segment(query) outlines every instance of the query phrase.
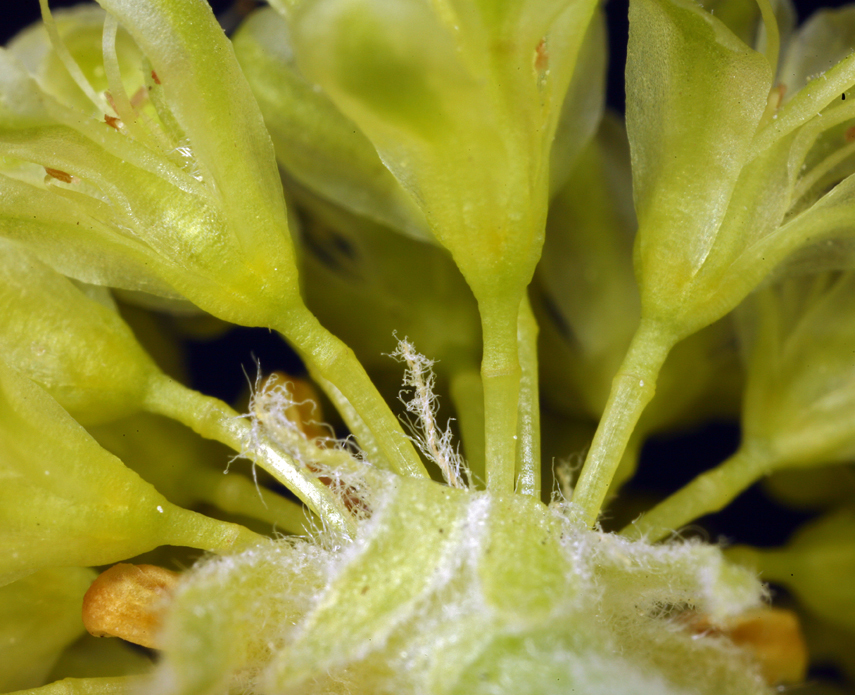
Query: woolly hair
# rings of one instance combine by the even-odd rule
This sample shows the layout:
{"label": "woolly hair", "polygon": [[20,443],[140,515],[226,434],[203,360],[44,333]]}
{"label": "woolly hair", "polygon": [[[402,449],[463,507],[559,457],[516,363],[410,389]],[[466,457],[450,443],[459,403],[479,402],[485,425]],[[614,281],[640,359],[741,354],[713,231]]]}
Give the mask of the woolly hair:
{"label": "woolly hair", "polygon": [[294,395],[284,383],[256,390],[252,406],[253,425],[299,462],[324,477],[355,513],[357,534],[347,541],[322,528],[313,537],[272,540],[239,555],[208,559],[183,579],[170,607],[161,639],[163,658],[147,690],[158,695],[220,695],[235,692],[274,695],[312,693],[463,695],[554,694],[613,695],[630,691],[635,695],[757,695],[770,692],[750,658],[719,632],[693,632],[684,616],[699,615],[714,628],[762,603],[763,589],[752,573],[727,563],[718,548],[689,541],[655,545],[589,530],[575,522],[571,504],[558,500],[547,506],[527,495],[500,496],[463,487],[460,471],[463,465],[437,426],[430,363],[403,340],[396,354],[408,364],[405,385],[413,389],[413,399],[405,402],[415,417],[414,432],[424,452],[439,465],[447,482],[460,481],[459,487],[377,471],[346,442],[310,440],[293,417]]}
{"label": "woolly hair", "polygon": [[689,610],[717,624],[761,603],[763,590],[753,575],[727,564],[718,548],[692,543],[650,546],[575,526],[562,506],[547,507],[531,499],[458,491],[433,483],[370,472],[364,485],[372,490],[373,515],[360,521],[358,536],[339,548],[291,539],[272,542],[237,556],[211,559],[190,573],[175,597],[163,637],[164,657],[149,693],[358,693],[504,694],[513,693],[615,695],[631,685],[633,694],[751,695],[769,692],[749,658],[723,636],[691,632],[679,617]]}

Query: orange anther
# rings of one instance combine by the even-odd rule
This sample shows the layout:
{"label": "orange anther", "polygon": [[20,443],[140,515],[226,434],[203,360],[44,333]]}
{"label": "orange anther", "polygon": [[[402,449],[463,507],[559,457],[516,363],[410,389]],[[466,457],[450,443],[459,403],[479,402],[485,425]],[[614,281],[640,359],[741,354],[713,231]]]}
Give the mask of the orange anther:
{"label": "orange anther", "polygon": [[743,648],[754,656],[766,681],[771,685],[802,682],[806,676],[808,658],[807,649],[796,614],[788,610],[772,608],[758,608],[731,619],[722,625],[712,625],[706,616],[696,615],[684,618],[692,631],[699,634],[722,635],[730,638],[733,643]]}
{"label": "orange anther", "polygon": [[179,574],[157,566],[120,563],[115,565],[98,576],[84,596],[82,614],[84,626],[94,636],[115,636],[146,647],[157,648],[157,636],[167,601],[179,578]]}
{"label": "orange anther", "polygon": [[53,178],[61,181],[65,183],[72,183],[72,176],[66,172],[60,170],[47,167],[44,167],[46,172],[49,176]]}
{"label": "orange anther", "polygon": [[322,424],[323,420],[319,397],[313,385],[307,380],[293,377],[283,372],[273,372],[261,382],[259,392],[264,393],[278,386],[286,390],[293,404],[285,410],[284,415],[290,421],[310,440],[324,439],[330,436],[330,430]]}

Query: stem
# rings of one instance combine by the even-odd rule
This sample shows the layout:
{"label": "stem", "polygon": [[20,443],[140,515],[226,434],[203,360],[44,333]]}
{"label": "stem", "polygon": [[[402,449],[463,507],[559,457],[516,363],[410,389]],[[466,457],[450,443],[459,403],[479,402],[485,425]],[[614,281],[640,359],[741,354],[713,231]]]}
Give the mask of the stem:
{"label": "stem", "polygon": [[514,491],[516,462],[517,428],[521,373],[518,350],[518,320],[520,303],[516,301],[489,301],[479,302],[484,347],[481,372],[484,395],[485,433],[485,452],[487,489],[493,493],[510,494]]}
{"label": "stem", "polygon": [[486,477],[485,458],[485,439],[484,396],[479,369],[471,368],[456,372],[452,375],[450,385],[451,398],[455,408],[465,455],[469,469],[470,485],[475,488],[477,480],[482,488]]}
{"label": "stem", "polygon": [[246,516],[268,523],[288,533],[295,534],[305,534],[311,523],[311,514],[301,505],[254,484],[243,476],[235,475],[225,475],[212,471],[205,471],[200,481],[203,488],[199,497],[228,513]]}
{"label": "stem", "polygon": [[521,303],[518,324],[518,345],[521,370],[520,393],[518,410],[516,466],[516,490],[522,494],[540,498],[541,486],[540,419],[537,344],[538,328],[527,294]]}
{"label": "stem", "polygon": [[792,204],[798,201],[825,175],[837,166],[855,153],[855,141],[853,141],[828,156],[800,179],[794,188],[791,198]]}
{"label": "stem", "polygon": [[355,438],[366,459],[373,465],[384,470],[392,470],[392,465],[385,457],[372,433],[350,403],[342,394],[337,387],[321,376],[310,362],[307,367],[312,380],[320,387],[330,400],[342,418],[351,433]]}
{"label": "stem", "polygon": [[130,695],[141,691],[143,687],[150,679],[148,675],[135,675],[131,676],[80,678],[69,677],[37,688],[16,691],[8,695]]}
{"label": "stem", "polygon": [[429,474],[400,423],[378,391],[351,349],[322,326],[313,314],[303,306],[293,308],[283,321],[281,327],[277,328],[301,354],[314,374],[333,385],[349,403],[355,412],[371,432],[378,448],[395,472],[404,476],[429,478]]}
{"label": "stem", "polygon": [[175,507],[162,539],[162,544],[191,547],[218,553],[235,552],[254,546],[268,538],[255,533],[241,525],[217,520],[208,516],[178,507]]}
{"label": "stem", "polygon": [[574,492],[572,502],[576,505],[579,517],[586,525],[593,526],[596,520],[630,437],[641,414],[654,395],[656,382],[660,370],[674,341],[664,334],[656,324],[642,320],[622,364],[613,380],[610,395]]}
{"label": "stem", "polygon": [[702,516],[719,511],[764,474],[768,468],[768,457],[760,452],[757,447],[744,446],[726,461],[715,468],[700,475],[622,531],[624,535],[637,539],[643,538],[652,542],[662,538]]}
{"label": "stem", "polygon": [[150,381],[144,404],[145,409],[181,422],[203,437],[221,442],[240,454],[245,455],[266,470],[295,494],[330,527],[339,533],[354,537],[356,529],[355,522],[340,499],[325,485],[306,468],[297,464],[292,458],[280,450],[267,437],[254,431],[249,422],[220,400],[209,397],[187,388],[168,377],[159,374]]}

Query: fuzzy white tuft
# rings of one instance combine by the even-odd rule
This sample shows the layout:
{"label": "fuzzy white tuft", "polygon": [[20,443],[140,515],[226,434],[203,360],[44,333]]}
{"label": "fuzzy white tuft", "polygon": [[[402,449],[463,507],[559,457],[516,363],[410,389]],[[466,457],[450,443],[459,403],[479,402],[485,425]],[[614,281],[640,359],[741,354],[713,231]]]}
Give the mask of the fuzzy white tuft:
{"label": "fuzzy white tuft", "polygon": [[390,356],[407,364],[403,382],[405,388],[399,393],[399,398],[409,412],[415,416],[415,420],[407,423],[413,435],[413,440],[425,457],[432,461],[439,467],[446,482],[452,487],[466,489],[467,485],[464,477],[465,465],[459,453],[451,444],[452,436],[450,421],[444,430],[440,430],[437,420],[438,399],[435,393],[435,375],[432,368],[435,362],[416,351],[414,345],[405,337],[398,342],[398,347]]}

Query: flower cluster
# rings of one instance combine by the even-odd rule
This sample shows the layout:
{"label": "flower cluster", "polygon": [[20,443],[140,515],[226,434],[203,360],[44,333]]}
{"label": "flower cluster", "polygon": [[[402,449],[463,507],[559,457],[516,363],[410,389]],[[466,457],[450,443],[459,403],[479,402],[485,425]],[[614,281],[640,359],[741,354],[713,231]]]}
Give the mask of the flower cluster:
{"label": "flower cluster", "polygon": [[[0,666],[0,691],[49,695],[287,693],[762,695],[805,680],[809,663],[834,662],[836,682],[807,681],[812,693],[850,692],[855,685],[855,307],[855,52],[855,7],[818,13],[798,29],[788,0],[630,0],[625,117],[604,109],[605,23],[597,0],[268,0],[227,36],[204,0],[103,0],[55,13],[41,0],[42,19],[0,49]],[[259,373],[245,402],[228,404],[190,388],[181,355],[187,335],[215,337],[237,325],[275,330],[303,360],[307,376]],[[645,438],[714,418],[740,418],[743,440],[736,454],[654,505],[628,491]],[[691,522],[721,509],[759,479],[781,503],[818,512],[784,548],[723,547],[679,534]],[[783,599],[760,580],[787,586]]]}

